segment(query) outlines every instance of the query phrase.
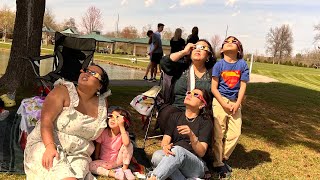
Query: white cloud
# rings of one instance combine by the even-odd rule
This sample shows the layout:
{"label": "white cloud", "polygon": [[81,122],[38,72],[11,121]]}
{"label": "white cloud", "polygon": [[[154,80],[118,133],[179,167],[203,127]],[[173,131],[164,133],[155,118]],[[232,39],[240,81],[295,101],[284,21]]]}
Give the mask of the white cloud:
{"label": "white cloud", "polygon": [[285,4],[296,5],[304,5],[307,3],[309,4],[307,5],[318,6],[320,5],[320,1],[315,1],[317,0],[310,1],[310,0],[306,2],[306,0],[280,0],[282,1],[276,0],[245,0],[248,1],[246,2],[250,4],[263,5],[281,5]]}
{"label": "white cloud", "polygon": [[152,5],[153,3],[154,5],[155,0],[146,0],[144,1],[145,7],[148,7]]}
{"label": "white cloud", "polygon": [[234,6],[234,5],[237,0],[226,0],[226,1],[225,5],[228,6]]}
{"label": "white cloud", "polygon": [[231,15],[234,16],[232,17],[239,15],[240,14],[240,10],[239,10]]}
{"label": "white cloud", "polygon": [[199,5],[204,3],[206,1],[204,0],[180,0],[180,5],[182,6],[195,5]]}
{"label": "white cloud", "polygon": [[122,6],[127,5],[128,5],[128,0],[122,0],[121,3]]}
{"label": "white cloud", "polygon": [[239,38],[247,38],[251,36],[247,34],[241,34],[243,35],[238,35]]}
{"label": "white cloud", "polygon": [[172,9],[176,7],[176,4],[174,4],[169,7],[171,9]]}
{"label": "white cloud", "polygon": [[266,18],[265,21],[269,23],[270,22],[272,21],[272,18]]}

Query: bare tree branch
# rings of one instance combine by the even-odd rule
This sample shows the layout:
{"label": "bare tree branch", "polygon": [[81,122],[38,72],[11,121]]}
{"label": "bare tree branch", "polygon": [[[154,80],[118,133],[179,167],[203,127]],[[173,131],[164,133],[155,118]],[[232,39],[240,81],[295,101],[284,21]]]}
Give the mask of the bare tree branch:
{"label": "bare tree branch", "polygon": [[6,41],[6,37],[8,33],[12,33],[13,31],[14,24],[15,18],[15,12],[11,11],[8,6],[4,6],[0,11],[0,32],[4,33],[3,34],[3,38],[2,36],[4,42]]}
{"label": "bare tree branch", "polygon": [[218,51],[218,47],[221,45],[222,39],[220,36],[215,34],[215,36],[214,34],[211,38],[211,44],[214,52],[216,53]]}
{"label": "bare tree branch", "polygon": [[65,29],[70,28],[75,30],[78,31],[78,29],[76,25],[75,19],[72,17],[68,18],[70,19],[65,19],[63,25],[63,29]]}
{"label": "bare tree branch", "polygon": [[168,27],[167,27],[163,30],[162,35],[162,39],[170,40],[174,35],[174,32]]}
{"label": "bare tree branch", "polygon": [[59,26],[55,20],[55,17],[51,9],[47,8],[46,7],[44,16],[43,21],[43,23],[44,25],[53,29],[57,31],[61,30]]}
{"label": "bare tree branch", "polygon": [[83,17],[82,18],[82,25],[86,31],[87,33],[91,33],[93,31],[97,31],[101,30],[103,26],[102,23],[102,14],[100,10],[94,6],[90,6],[87,11]]}
{"label": "bare tree branch", "polygon": [[[274,58],[277,57],[280,59],[284,57],[290,56],[292,52],[293,48],[293,37],[292,32],[289,26],[290,25],[283,25],[280,27],[270,28],[270,30],[266,37],[266,43],[267,47],[266,52],[272,55]],[[277,62],[280,63],[280,60]]]}
{"label": "bare tree branch", "polygon": [[148,25],[143,26],[141,34],[141,37],[145,37],[148,35],[146,35],[148,30],[151,30],[152,28],[151,24],[146,24]]}
{"label": "bare tree branch", "polygon": [[314,26],[314,31],[317,31],[317,33],[314,38],[314,43],[318,42],[319,40],[320,42],[320,22],[319,24]]}

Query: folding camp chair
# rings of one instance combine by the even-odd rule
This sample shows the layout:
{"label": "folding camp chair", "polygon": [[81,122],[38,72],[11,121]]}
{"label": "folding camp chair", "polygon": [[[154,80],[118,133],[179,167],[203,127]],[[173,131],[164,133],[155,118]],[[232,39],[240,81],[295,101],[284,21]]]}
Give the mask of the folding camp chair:
{"label": "folding camp chair", "polygon": [[[78,78],[80,74],[80,70],[87,67],[93,59],[93,57],[96,47],[96,40],[89,38],[83,38],[69,37],[62,34],[56,31],[55,36],[55,44],[54,51],[53,55],[48,55],[37,57],[27,59],[32,63],[33,70],[40,82],[42,86],[42,91],[46,92],[50,91],[54,82],[59,78],[63,78],[69,81],[77,82]],[[40,61],[47,59],[53,58],[53,67],[51,72],[44,76],[40,76]]]}
{"label": "folding camp chair", "polygon": [[146,139],[149,138],[156,138],[154,137],[148,137],[148,134],[150,126],[152,119],[156,114],[156,102],[157,104],[156,98],[161,89],[161,87],[159,86],[153,86],[151,89],[137,96],[131,101],[130,105],[142,115],[146,117],[146,119],[143,125],[143,129],[147,128],[146,129],[146,130],[144,138],[144,143],[143,148],[145,147]]}

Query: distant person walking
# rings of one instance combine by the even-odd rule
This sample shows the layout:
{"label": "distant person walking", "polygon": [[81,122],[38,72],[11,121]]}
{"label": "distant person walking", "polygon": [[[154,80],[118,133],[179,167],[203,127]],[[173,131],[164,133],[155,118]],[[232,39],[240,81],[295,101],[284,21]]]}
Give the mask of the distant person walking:
{"label": "distant person walking", "polygon": [[163,53],[161,37],[161,34],[159,34],[163,31],[164,25],[165,24],[159,23],[157,27],[157,30],[154,34],[153,32],[152,39],[153,49],[149,54],[151,57],[151,65],[152,63],[151,69],[151,73],[152,77],[148,80],[151,81],[156,82],[157,66],[158,65],[160,64],[160,60],[162,59]]}
{"label": "distant person walking", "polygon": [[192,28],[192,34],[189,35],[187,39],[187,43],[185,44],[191,43],[196,44],[197,43],[199,39],[198,34],[199,31],[197,26],[196,26]]}
{"label": "distant person walking", "polygon": [[171,53],[173,53],[183,50],[185,46],[185,41],[182,37],[181,39],[182,34],[182,30],[179,28],[178,28],[175,30],[174,37],[171,38],[170,43],[171,49]]}
{"label": "distant person walking", "polygon": [[[149,38],[148,44],[150,45],[149,47],[149,51],[148,53],[150,57],[150,62],[148,64],[145,75],[143,78],[144,80],[148,80],[147,76],[150,70],[151,66],[152,62],[151,64],[151,59],[152,55],[150,53],[153,49],[154,46],[153,45],[152,40],[153,32],[152,30],[148,30],[147,35]],[[150,78],[152,78],[152,74],[150,72]]]}

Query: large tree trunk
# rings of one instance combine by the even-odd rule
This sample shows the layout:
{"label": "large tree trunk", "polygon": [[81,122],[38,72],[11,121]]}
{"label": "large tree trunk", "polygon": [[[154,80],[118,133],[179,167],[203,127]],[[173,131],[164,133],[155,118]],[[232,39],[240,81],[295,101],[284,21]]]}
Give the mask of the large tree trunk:
{"label": "large tree trunk", "polygon": [[35,75],[29,62],[22,58],[39,56],[40,54],[41,39],[43,19],[45,8],[45,0],[16,0],[16,15],[14,28],[12,45],[9,59],[8,66],[4,75],[0,80],[0,87],[4,87],[8,90],[11,91],[15,90],[20,87],[25,87],[31,85],[35,83]]}

